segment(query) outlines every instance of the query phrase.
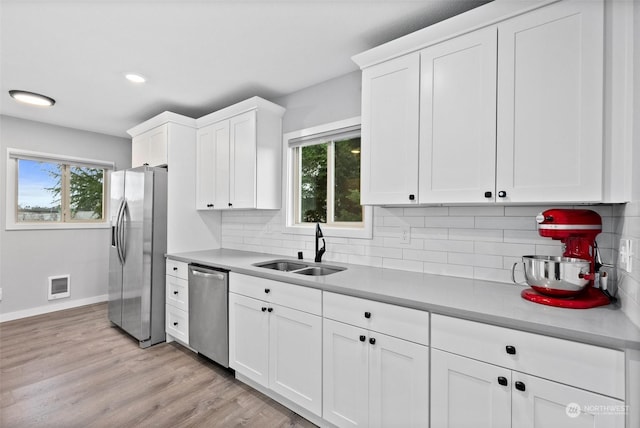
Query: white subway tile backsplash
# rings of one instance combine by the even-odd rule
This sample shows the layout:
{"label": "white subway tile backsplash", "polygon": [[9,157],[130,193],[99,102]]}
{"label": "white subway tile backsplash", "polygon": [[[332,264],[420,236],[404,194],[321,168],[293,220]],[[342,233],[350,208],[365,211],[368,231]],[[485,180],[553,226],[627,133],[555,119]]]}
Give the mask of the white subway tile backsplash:
{"label": "white subway tile backsplash", "polygon": [[452,216],[434,216],[432,217],[424,217],[424,226],[430,228],[474,228],[474,217]]}
{"label": "white subway tile backsplash", "polygon": [[474,246],[473,242],[469,241],[436,240],[426,239],[424,241],[423,248],[426,250],[441,251],[450,252],[448,251],[459,252],[465,252],[470,253],[474,252]]}
{"label": "white subway tile backsplash", "polygon": [[415,238],[428,239],[447,239],[449,234],[449,229],[445,228],[411,228],[411,236]]}
{"label": "white subway tile backsplash", "polygon": [[472,216],[470,217],[479,216],[504,216],[504,207],[496,205],[492,205],[488,206],[477,206],[471,207],[459,206],[449,207],[449,215],[452,216]]}
{"label": "white subway tile backsplash", "polygon": [[481,254],[499,255],[506,256],[534,254],[535,246],[530,244],[519,244],[475,241],[474,246],[475,252]]}
{"label": "white subway tile backsplash", "polygon": [[[424,262],[424,273],[439,275],[453,276],[467,278],[473,278],[473,267],[465,265],[457,265],[437,263]],[[436,284],[433,286],[438,286],[437,282]]]}
{"label": "white subway tile backsplash", "polygon": [[372,247],[365,247],[365,255],[368,256],[385,258],[389,258],[402,259],[403,253],[403,249],[399,248],[381,247],[377,247],[370,246]]}
{"label": "white subway tile backsplash", "polygon": [[408,208],[404,209],[404,217],[413,217],[417,216],[421,217],[434,216],[447,216],[451,215],[450,212],[451,207],[422,207],[418,208]]}
{"label": "white subway tile backsplash", "polygon": [[447,252],[433,251],[416,250],[406,249],[402,251],[403,259],[408,260],[413,260],[430,262],[447,263]]}
{"label": "white subway tile backsplash", "polygon": [[503,257],[499,256],[480,254],[452,253],[448,253],[448,263],[452,264],[467,265],[477,267],[483,267],[501,269],[503,268]]}
{"label": "white subway tile backsplash", "polygon": [[400,228],[408,226],[413,227],[423,227],[425,222],[425,217],[406,217],[408,216],[400,217],[390,217],[388,216],[384,218],[383,226],[388,227],[400,227]]}
{"label": "white subway tile backsplash", "polygon": [[504,217],[475,217],[475,228],[482,229],[498,229],[505,230],[509,229],[530,230],[537,230],[537,224],[534,217]]}
{"label": "white subway tile backsplash", "polygon": [[459,229],[453,228],[449,230],[448,239],[452,240],[475,241],[502,242],[504,231],[495,229]]}
{"label": "white subway tile backsplash", "polygon": [[383,259],[382,267],[385,268],[403,270],[417,272],[423,272],[423,262],[419,261],[408,260],[396,259]]}

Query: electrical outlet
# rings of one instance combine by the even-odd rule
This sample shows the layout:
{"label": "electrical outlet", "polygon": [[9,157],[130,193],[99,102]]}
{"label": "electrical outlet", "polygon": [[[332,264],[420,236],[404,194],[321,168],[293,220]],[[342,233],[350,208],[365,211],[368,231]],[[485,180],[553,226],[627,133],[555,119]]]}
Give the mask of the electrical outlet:
{"label": "electrical outlet", "polygon": [[411,243],[410,242],[410,228],[411,227],[407,226],[401,228],[400,239],[400,243],[407,244]]}
{"label": "electrical outlet", "polygon": [[632,246],[633,241],[629,239],[621,239],[619,249],[619,259],[618,264],[619,268],[627,272],[631,272],[632,268],[633,244]]}

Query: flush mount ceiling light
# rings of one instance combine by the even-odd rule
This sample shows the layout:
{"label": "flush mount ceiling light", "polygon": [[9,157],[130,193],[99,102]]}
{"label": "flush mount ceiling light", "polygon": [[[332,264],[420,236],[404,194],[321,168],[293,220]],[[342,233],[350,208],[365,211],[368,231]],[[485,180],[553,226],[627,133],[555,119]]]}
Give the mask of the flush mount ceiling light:
{"label": "flush mount ceiling light", "polygon": [[44,95],[39,94],[26,91],[18,90],[10,90],[9,95],[16,100],[30,105],[47,107],[55,105],[55,100],[51,98]]}
{"label": "flush mount ceiling light", "polygon": [[142,83],[146,82],[146,78],[143,76],[139,74],[135,73],[126,73],[125,76],[126,79],[134,83]]}

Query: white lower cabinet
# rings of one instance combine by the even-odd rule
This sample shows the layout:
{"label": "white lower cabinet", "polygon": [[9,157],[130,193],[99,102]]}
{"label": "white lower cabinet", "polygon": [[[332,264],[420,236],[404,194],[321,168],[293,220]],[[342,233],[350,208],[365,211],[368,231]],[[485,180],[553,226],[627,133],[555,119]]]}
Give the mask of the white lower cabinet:
{"label": "white lower cabinet", "polygon": [[[307,312],[283,305],[296,300],[295,291],[309,292],[317,292],[318,308],[320,304],[320,291],[272,281],[231,274],[230,288],[253,296],[252,297],[234,292],[229,293],[229,365],[240,374],[311,412],[316,415],[321,416],[322,376],[322,319],[320,315]],[[281,287],[294,287],[293,294],[288,293]]]}
{"label": "white lower cabinet", "polygon": [[[624,401],[604,394],[615,394],[623,399],[624,389],[617,386],[624,383],[624,368],[617,363],[621,356],[618,351],[447,317],[432,314],[431,391],[431,426],[441,428],[510,428],[574,427],[579,428],[623,428],[625,424]],[[565,347],[563,359],[555,359],[554,350]],[[602,366],[597,368],[591,367],[591,362],[597,360]],[[574,386],[587,384],[591,391]],[[521,370],[536,372],[536,377]]]}
{"label": "white lower cabinet", "polygon": [[[349,307],[352,312],[361,314],[362,322],[355,321],[359,326],[326,318],[323,321],[323,419],[339,427],[427,427],[429,423],[429,350],[428,346],[365,328],[364,324],[378,325],[383,329],[403,320],[391,320],[383,325],[377,320],[387,318],[391,312],[401,318],[413,319],[414,310],[329,293],[325,293],[325,313],[338,314],[340,306],[331,304],[344,301],[343,307]],[[369,305],[378,310],[360,311],[360,304]],[[428,313],[420,313],[427,317],[422,327],[428,332]],[[343,318],[352,319],[347,313]],[[397,331],[398,336],[402,336],[402,331]],[[409,314],[406,318],[403,309]]]}
{"label": "white lower cabinet", "polygon": [[189,344],[189,326],[188,303],[188,264],[183,262],[168,259],[166,260],[165,313],[165,331],[167,335],[167,342],[176,339],[187,345]]}

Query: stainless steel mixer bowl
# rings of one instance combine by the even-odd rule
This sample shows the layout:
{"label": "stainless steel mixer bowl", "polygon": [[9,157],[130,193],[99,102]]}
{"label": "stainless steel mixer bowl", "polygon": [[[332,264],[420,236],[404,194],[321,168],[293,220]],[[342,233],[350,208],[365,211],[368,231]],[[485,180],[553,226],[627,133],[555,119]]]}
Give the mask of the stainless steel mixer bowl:
{"label": "stainless steel mixer bowl", "polygon": [[[541,293],[553,296],[562,297],[570,297],[578,294],[589,284],[589,280],[582,277],[590,273],[590,261],[582,259],[552,256],[546,256],[528,255],[522,257],[522,262],[524,266],[525,282],[535,290]],[[512,269],[512,278],[515,283],[515,268],[518,263],[515,263]]]}

